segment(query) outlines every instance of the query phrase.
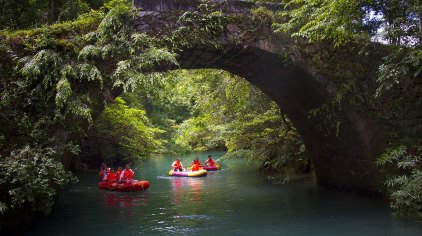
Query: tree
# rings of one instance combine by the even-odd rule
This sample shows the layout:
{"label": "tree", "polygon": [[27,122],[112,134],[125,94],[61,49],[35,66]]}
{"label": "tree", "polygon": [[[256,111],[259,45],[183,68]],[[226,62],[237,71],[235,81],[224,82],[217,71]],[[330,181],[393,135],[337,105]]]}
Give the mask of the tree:
{"label": "tree", "polygon": [[[0,3],[2,7],[0,10],[0,30],[5,29],[13,30],[14,29],[24,29],[39,26],[46,24],[53,24],[53,23],[76,19],[80,15],[89,11],[90,7],[84,0],[34,0],[36,1],[28,0],[1,0]],[[92,6],[96,6],[95,1],[91,1]],[[98,1],[102,3],[104,1]]]}
{"label": "tree", "polygon": [[157,139],[157,135],[165,131],[153,127],[150,123],[145,111],[143,110],[128,107],[123,99],[118,97],[114,102],[106,108],[95,122],[93,127],[90,132],[83,149],[83,155],[88,162],[114,162],[115,164],[133,161],[137,159],[144,158],[161,150],[163,141]]}

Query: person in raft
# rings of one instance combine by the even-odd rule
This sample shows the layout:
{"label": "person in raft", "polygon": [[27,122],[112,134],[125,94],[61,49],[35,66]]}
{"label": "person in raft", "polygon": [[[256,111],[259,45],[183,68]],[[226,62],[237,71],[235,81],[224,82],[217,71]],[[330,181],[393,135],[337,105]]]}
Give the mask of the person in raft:
{"label": "person in raft", "polygon": [[196,157],[193,161],[191,165],[191,171],[197,171],[201,169],[201,163],[198,157]]}
{"label": "person in raft", "polygon": [[115,174],[115,179],[118,183],[119,182],[121,174],[123,170],[123,168],[122,167],[118,167],[118,168]]}
{"label": "person in raft", "polygon": [[205,163],[206,165],[212,167],[210,166],[215,166],[215,164],[214,160],[213,160],[211,155],[208,155],[208,158],[206,162]]}
{"label": "person in raft", "polygon": [[194,157],[196,158],[193,160],[191,165],[198,164],[196,165],[201,166],[201,163],[198,157]]}
{"label": "person in raft", "polygon": [[119,180],[119,182],[131,182],[133,179],[134,173],[135,172],[130,169],[130,165],[128,164],[126,164],[125,168],[120,175]]}
{"label": "person in raft", "polygon": [[112,182],[116,181],[116,177],[114,171],[115,170],[111,168],[107,168],[106,173],[106,177],[107,175],[106,180],[108,182]]}
{"label": "person in raft", "polygon": [[184,169],[182,164],[179,158],[178,158],[172,163],[172,167],[174,171],[183,171]]}
{"label": "person in raft", "polygon": [[104,180],[104,177],[106,173],[106,164],[104,162],[101,164],[100,173],[99,171],[99,176],[101,180]]}

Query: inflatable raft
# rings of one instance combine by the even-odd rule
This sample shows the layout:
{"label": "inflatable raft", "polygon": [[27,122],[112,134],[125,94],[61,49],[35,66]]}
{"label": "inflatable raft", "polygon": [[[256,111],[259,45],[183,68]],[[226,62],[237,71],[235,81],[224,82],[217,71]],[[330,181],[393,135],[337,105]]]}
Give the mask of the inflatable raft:
{"label": "inflatable raft", "polygon": [[207,171],[214,171],[221,170],[221,166],[217,164],[214,166],[203,166],[202,168]]}
{"label": "inflatable raft", "polygon": [[170,170],[168,174],[169,174],[169,176],[186,177],[200,177],[205,176],[207,175],[207,171],[202,169],[201,170],[195,171],[176,171]]}
{"label": "inflatable raft", "polygon": [[133,181],[129,183],[106,182],[99,182],[98,187],[102,189],[114,191],[123,192],[128,192],[143,191],[148,189],[150,185],[148,181],[140,180],[142,181],[133,180],[135,181]]}

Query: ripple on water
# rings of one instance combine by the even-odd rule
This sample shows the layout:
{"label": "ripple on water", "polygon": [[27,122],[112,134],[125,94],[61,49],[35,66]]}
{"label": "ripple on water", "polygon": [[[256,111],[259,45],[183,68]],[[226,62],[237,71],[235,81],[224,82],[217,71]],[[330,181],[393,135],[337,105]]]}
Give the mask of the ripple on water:
{"label": "ripple on water", "polygon": [[160,179],[172,179],[175,177],[169,176],[158,176],[155,178]]}
{"label": "ripple on water", "polygon": [[176,215],[178,216],[173,216],[173,218],[178,219],[200,219],[204,220],[202,219],[209,220],[213,218],[213,217],[206,215]]}

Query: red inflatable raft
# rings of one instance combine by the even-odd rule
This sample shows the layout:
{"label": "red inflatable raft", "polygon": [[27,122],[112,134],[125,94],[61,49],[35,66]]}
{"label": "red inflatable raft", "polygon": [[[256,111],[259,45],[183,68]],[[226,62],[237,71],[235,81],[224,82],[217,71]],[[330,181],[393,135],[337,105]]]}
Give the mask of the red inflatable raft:
{"label": "red inflatable raft", "polygon": [[142,181],[133,180],[135,181],[133,181],[129,183],[106,182],[99,182],[98,187],[102,189],[114,191],[123,192],[128,192],[143,191],[148,189],[150,185],[148,181],[140,180]]}

